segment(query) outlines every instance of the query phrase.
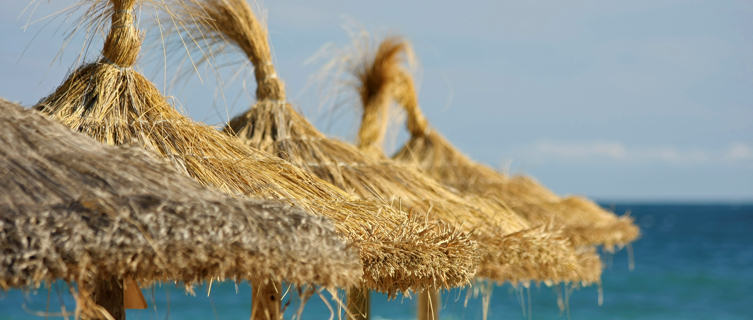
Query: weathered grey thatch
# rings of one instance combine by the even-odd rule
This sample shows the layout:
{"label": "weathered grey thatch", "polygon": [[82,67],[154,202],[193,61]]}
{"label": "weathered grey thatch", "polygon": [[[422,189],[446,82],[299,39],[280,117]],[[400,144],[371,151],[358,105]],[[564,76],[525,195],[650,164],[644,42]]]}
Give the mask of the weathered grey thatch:
{"label": "weathered grey thatch", "polygon": [[328,287],[345,286],[358,282],[362,274],[358,253],[337,237],[333,226],[327,219],[314,217],[281,202],[238,199],[205,188],[139,148],[106,146],[18,105],[0,99],[0,243],[0,288],[38,286],[41,282],[61,279],[78,283],[81,290],[95,278],[100,279],[132,277],[143,282],[174,280],[188,283],[217,278],[287,281],[297,284],[316,284]]}

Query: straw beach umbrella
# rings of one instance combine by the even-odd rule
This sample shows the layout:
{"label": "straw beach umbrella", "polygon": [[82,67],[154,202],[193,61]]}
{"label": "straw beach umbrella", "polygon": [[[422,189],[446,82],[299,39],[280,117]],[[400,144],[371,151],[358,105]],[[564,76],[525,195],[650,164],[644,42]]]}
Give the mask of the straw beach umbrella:
{"label": "straw beach umbrella", "polygon": [[[107,36],[101,59],[76,69],[58,89],[39,103],[36,107],[67,126],[110,144],[135,144],[169,160],[177,169],[204,184],[228,193],[245,195],[256,198],[288,200],[312,214],[331,218],[338,233],[352,242],[359,250],[364,270],[363,282],[390,293],[433,282],[442,277],[459,284],[468,281],[476,266],[473,254],[474,243],[467,235],[440,224],[424,222],[422,217],[408,215],[389,206],[372,201],[362,201],[286,161],[245,145],[238,140],[214,129],[186,118],[171,106],[151,83],[133,68],[141,42],[130,9],[135,1],[113,0],[112,25]],[[268,299],[268,295],[279,295],[275,284],[256,284],[254,301],[277,302],[276,306],[261,306],[275,318],[279,308],[279,299]]]}
{"label": "straw beach umbrella", "polygon": [[[277,76],[272,61],[265,28],[259,23],[246,2],[242,0],[211,0],[201,3],[187,13],[195,27],[192,32],[198,39],[223,48],[225,43],[229,43],[241,50],[254,65],[254,73],[257,83],[256,97],[258,102],[247,112],[231,120],[226,130],[239,136],[252,146],[271,152],[362,198],[389,201],[399,206],[430,213],[431,217],[478,232],[474,236],[482,247],[483,263],[481,273],[488,275],[497,274],[501,277],[516,277],[515,280],[543,280],[524,268],[518,268],[517,263],[542,269],[550,268],[540,273],[573,275],[574,254],[565,241],[536,230],[528,230],[527,222],[500,206],[494,215],[487,214],[484,207],[474,205],[431,179],[408,167],[397,164],[386,158],[376,159],[363,153],[353,146],[341,141],[327,138],[315,128],[286,101],[284,84]],[[435,283],[415,289],[452,287],[460,283],[439,279]],[[362,289],[353,289],[349,295],[349,304],[353,306],[353,299],[368,301],[368,297],[361,296]],[[194,19],[204,13],[208,16],[205,20]],[[205,48],[206,52],[218,53]]]}
{"label": "straw beach umbrella", "polygon": [[[639,231],[629,216],[619,217],[603,209],[585,198],[577,197],[560,198],[531,178],[523,176],[518,176],[510,178],[487,166],[475,162],[463,154],[436,131],[430,128],[427,121],[420,110],[412,78],[405,70],[394,64],[384,68],[383,74],[371,76],[382,82],[381,86],[390,87],[394,97],[405,110],[407,114],[406,126],[411,136],[404,146],[394,155],[394,159],[417,166],[441,182],[463,192],[500,199],[505,202],[534,225],[550,223],[561,227],[575,245],[604,245],[607,249],[628,244],[637,238]],[[388,112],[389,99],[373,102],[369,113]]]}
{"label": "straw beach umbrella", "polygon": [[[407,43],[398,38],[388,38],[381,43],[376,51],[369,57],[369,50],[363,50],[364,56],[358,58],[346,57],[345,62],[350,64],[353,74],[357,80],[358,92],[364,109],[358,135],[358,144],[361,149],[379,157],[384,157],[382,146],[387,127],[388,117],[388,108],[393,96],[393,78],[397,77],[402,55],[411,50]],[[600,260],[593,250],[585,248],[577,250],[577,263],[579,272],[574,274],[556,274],[541,272],[541,268],[530,270],[529,272],[538,273],[537,280],[548,280],[547,283],[568,282],[584,285],[599,282],[602,269]],[[484,194],[471,194],[467,198],[480,199],[475,201],[489,201],[492,205],[496,204],[502,207],[507,208],[506,199],[489,198]],[[515,282],[516,278],[509,277],[498,280]],[[570,241],[564,241],[570,246]],[[442,181],[441,177],[434,177]],[[567,250],[573,251],[572,247]],[[431,300],[430,296],[425,298]]]}
{"label": "straw beach umbrella", "polygon": [[77,310],[95,318],[124,318],[122,279],[132,277],[144,283],[159,281],[181,281],[188,285],[210,279],[248,279],[286,281],[297,285],[314,284],[330,288],[349,285],[360,279],[362,270],[357,251],[344,243],[336,234],[330,221],[309,215],[280,201],[239,199],[208,189],[179,173],[164,161],[134,147],[116,147],[104,145],[48,119],[37,113],[0,99],[0,194],[0,288],[33,287],[59,279],[78,283]]}

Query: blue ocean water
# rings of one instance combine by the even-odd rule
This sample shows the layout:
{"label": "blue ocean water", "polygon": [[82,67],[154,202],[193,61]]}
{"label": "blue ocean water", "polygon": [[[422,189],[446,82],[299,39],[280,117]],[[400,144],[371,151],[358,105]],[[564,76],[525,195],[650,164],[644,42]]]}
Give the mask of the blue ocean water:
{"label": "blue ocean water", "polygon": [[[564,301],[563,288],[536,287],[517,289],[507,285],[494,287],[490,298],[489,319],[753,319],[753,205],[725,205],[621,204],[608,207],[618,212],[630,212],[642,229],[642,238],[633,245],[635,269],[630,272],[627,250],[603,257],[607,267],[603,276],[603,305],[598,305],[598,288],[593,287],[578,289],[567,295],[568,309],[561,311],[557,304],[558,297]],[[248,285],[225,282],[213,284],[211,295],[207,298],[206,287],[196,287],[196,296],[186,295],[182,288],[169,284],[144,290],[150,304],[149,310],[128,310],[127,319],[248,319],[250,308],[250,289]],[[34,312],[59,313],[62,305],[69,311],[75,306],[64,283],[56,283],[51,288],[28,292],[16,290],[0,293],[0,319],[21,319],[38,318]],[[482,319],[482,297],[470,298],[465,304],[468,289],[457,289],[442,293],[441,319]],[[404,297],[391,300],[382,295],[372,295],[372,319],[415,319],[415,301]],[[331,313],[315,294],[305,305],[302,319],[328,319]],[[293,316],[298,307],[296,295],[291,293],[293,302],[287,308],[286,319]]]}

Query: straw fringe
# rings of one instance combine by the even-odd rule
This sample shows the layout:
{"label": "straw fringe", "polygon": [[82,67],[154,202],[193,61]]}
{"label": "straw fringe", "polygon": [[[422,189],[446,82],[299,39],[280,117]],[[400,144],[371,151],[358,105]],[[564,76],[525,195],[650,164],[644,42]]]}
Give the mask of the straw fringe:
{"label": "straw fringe", "polygon": [[[136,144],[155,154],[168,159],[177,169],[204,184],[234,195],[247,195],[255,198],[284,200],[299,206],[310,213],[331,218],[338,233],[350,240],[360,251],[364,269],[363,281],[374,286],[378,290],[390,293],[414,287],[444,282],[454,284],[467,282],[475,267],[471,254],[473,243],[464,235],[435,224],[426,224],[420,218],[408,216],[386,205],[368,201],[361,201],[314,176],[282,160],[244,145],[239,141],[207,126],[192,121],[176,111],[146,78],[129,68],[121,68],[105,61],[86,65],[73,72],[57,90],[38,104],[36,108],[69,127],[107,144]],[[426,236],[445,239],[448,243],[421,243]],[[411,234],[402,230],[420,230],[421,234]],[[451,260],[455,255],[466,260]],[[416,243],[418,250],[407,245]]]}
{"label": "straw fringe", "polygon": [[[484,263],[480,268],[478,276],[493,280],[499,283],[504,282],[516,283],[541,282],[550,285],[561,283],[569,283],[583,285],[590,285],[601,281],[602,266],[599,256],[592,248],[576,249],[573,257],[568,257],[568,262],[564,265],[562,259],[554,258],[562,255],[562,252],[572,252],[573,248],[571,243],[556,230],[547,230],[544,226],[512,234],[502,238],[488,239],[478,239],[479,243],[493,243],[498,247],[503,247],[507,250],[498,252],[494,258],[496,263]],[[544,245],[531,246],[530,243],[540,243]],[[530,232],[534,230],[539,232]]]}
{"label": "straw fringe", "polygon": [[[491,180],[482,184],[488,186],[497,186],[493,189],[507,197],[516,197],[521,200],[516,206],[527,208],[520,210],[530,211],[531,216],[538,215],[542,217],[538,220],[550,219],[553,214],[562,225],[577,245],[602,245],[606,251],[612,251],[623,247],[636,240],[640,235],[640,231],[633,219],[627,214],[618,217],[587,198],[576,196],[568,196],[561,198],[532,178],[520,175],[508,177],[498,173],[487,177]],[[546,216],[541,216],[541,211],[545,212]]]}
{"label": "straw fringe", "polygon": [[144,284],[157,281],[181,281],[187,285],[213,279],[270,279],[290,282],[298,285],[313,284],[330,287],[351,285],[360,280],[362,274],[357,252],[338,238],[330,221],[311,216],[298,209],[277,201],[235,199],[221,193],[209,190],[174,170],[168,163],[134,147],[113,147],[100,144],[34,112],[0,99],[0,172],[0,251],[0,288],[33,287],[60,279],[78,283],[81,291],[97,277],[101,279],[132,277]]}

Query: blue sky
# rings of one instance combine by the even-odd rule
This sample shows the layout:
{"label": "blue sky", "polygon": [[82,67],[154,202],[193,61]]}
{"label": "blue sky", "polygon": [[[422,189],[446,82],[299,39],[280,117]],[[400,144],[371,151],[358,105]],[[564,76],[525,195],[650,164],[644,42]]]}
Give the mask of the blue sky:
{"label": "blue sky", "polygon": [[[422,107],[433,125],[466,153],[480,161],[510,172],[530,174],[561,194],[582,194],[608,200],[753,200],[753,18],[753,1],[597,1],[448,1],[416,2],[396,1],[310,1],[260,2],[265,9],[278,73],[287,83],[290,99],[326,133],[353,141],[357,117],[347,106],[332,113],[317,88],[324,84],[311,80],[324,62],[304,63],[327,44],[342,48],[351,42],[342,25],[355,25],[376,35],[399,34],[411,40],[420,63],[417,69]],[[25,19],[18,16],[28,1],[5,1],[0,16],[0,35],[4,44],[0,50],[0,96],[31,105],[58,85],[72,66],[83,39],[75,36],[59,60],[53,60],[70,25],[60,21],[33,24],[23,32]],[[248,71],[224,87],[224,99],[218,98],[216,78],[205,70],[203,81],[190,76],[176,85],[167,85],[158,59],[142,59],[139,68],[195,119],[216,125],[252,104],[253,80]],[[51,4],[42,2],[32,17],[39,18],[70,3],[58,0]],[[390,142],[393,149],[404,137],[404,132]],[[221,70],[228,83],[233,69]],[[145,57],[158,56],[145,49]],[[167,74],[178,72],[170,64]]]}

